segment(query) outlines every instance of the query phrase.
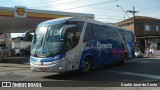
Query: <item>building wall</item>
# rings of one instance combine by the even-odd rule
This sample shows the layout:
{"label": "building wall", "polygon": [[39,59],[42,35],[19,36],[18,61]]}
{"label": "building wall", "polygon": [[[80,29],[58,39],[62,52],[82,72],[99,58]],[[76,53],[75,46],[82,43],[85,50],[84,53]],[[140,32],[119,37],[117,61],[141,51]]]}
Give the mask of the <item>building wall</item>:
{"label": "building wall", "polygon": [[10,51],[11,47],[11,42],[10,33],[0,33],[0,48],[2,49],[3,57],[10,56],[11,55],[9,51]]}
{"label": "building wall", "polygon": [[[146,36],[150,35],[155,36],[160,35],[160,21],[153,21],[151,22],[144,22],[144,35],[148,35]],[[150,30],[147,30],[146,26],[148,25],[148,29]]]}
{"label": "building wall", "polygon": [[30,45],[31,45],[31,42],[27,42],[21,41],[19,42],[12,42],[12,49],[15,48],[16,49],[20,49],[25,48]]}
{"label": "building wall", "polygon": [[0,43],[3,43],[4,39],[4,34],[2,33],[0,33]]}
{"label": "building wall", "polygon": [[127,24],[120,27],[133,31],[134,31],[134,24],[132,22],[131,24]]}
{"label": "building wall", "polygon": [[142,36],[144,36],[144,26],[143,22],[139,21],[138,21],[136,22],[135,23],[135,34],[137,37]]}
{"label": "building wall", "polygon": [[12,42],[12,50],[14,48],[17,54],[20,50],[21,49],[22,49],[27,47],[32,44],[30,43],[32,42],[27,41],[29,42],[20,41],[18,42]]}
{"label": "building wall", "polygon": [[[157,21],[153,22],[141,21],[136,21],[135,24],[135,35],[139,37],[144,36],[155,36],[160,35],[160,20],[158,23]],[[128,23],[126,24],[120,25],[121,27],[132,31],[134,32],[134,24],[132,23]],[[148,25],[149,25],[150,30],[148,31],[147,31],[145,26]],[[152,28],[155,27],[155,29]]]}
{"label": "building wall", "polygon": [[[136,43],[135,41],[136,47],[137,48],[141,49],[141,50],[143,53],[145,49],[151,46],[155,45],[155,49],[156,49],[160,50],[160,19],[157,19],[149,17],[138,16],[136,19],[135,24],[135,31],[134,30],[134,28],[133,19],[130,19],[122,21],[116,24],[116,25],[129,30],[134,31],[135,33],[136,39]],[[149,26],[146,26],[147,25]]]}

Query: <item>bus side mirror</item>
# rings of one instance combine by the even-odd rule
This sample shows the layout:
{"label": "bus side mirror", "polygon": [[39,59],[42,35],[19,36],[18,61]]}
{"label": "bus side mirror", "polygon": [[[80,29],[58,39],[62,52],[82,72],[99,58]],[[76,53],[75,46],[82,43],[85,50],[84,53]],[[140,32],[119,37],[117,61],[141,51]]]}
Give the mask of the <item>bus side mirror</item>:
{"label": "bus side mirror", "polygon": [[35,30],[33,29],[30,30],[27,30],[24,35],[24,41],[28,41],[28,39],[31,39],[33,35],[30,34],[35,32]]}

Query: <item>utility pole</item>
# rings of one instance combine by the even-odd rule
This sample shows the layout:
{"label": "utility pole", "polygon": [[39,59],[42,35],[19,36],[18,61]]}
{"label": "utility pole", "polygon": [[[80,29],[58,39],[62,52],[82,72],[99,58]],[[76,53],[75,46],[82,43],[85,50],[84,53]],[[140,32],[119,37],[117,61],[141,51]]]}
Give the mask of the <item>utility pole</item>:
{"label": "utility pole", "polygon": [[135,25],[136,27],[135,22],[136,22],[135,13],[138,13],[138,11],[135,11],[135,9],[133,5],[133,10],[128,10],[127,12],[134,14],[133,15],[133,27],[134,31],[133,29],[135,36],[135,41],[136,47],[137,45],[136,40],[137,42],[136,38],[137,40],[136,35],[136,29]]}
{"label": "utility pole", "polygon": [[138,11],[135,11],[135,9],[133,5],[133,10],[128,10],[127,12],[134,14],[133,15],[133,19],[134,29],[134,34],[135,32],[135,28],[136,30],[135,25],[136,18],[135,17],[135,13],[138,13]]}

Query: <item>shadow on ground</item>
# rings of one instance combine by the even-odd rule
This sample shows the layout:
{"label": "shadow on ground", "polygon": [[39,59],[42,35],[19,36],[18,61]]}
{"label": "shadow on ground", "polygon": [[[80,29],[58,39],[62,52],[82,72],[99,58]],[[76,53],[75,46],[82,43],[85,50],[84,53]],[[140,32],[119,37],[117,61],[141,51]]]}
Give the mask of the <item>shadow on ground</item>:
{"label": "shadow on ground", "polygon": [[16,64],[24,64],[29,62],[29,57],[8,57],[1,59],[1,63],[10,63],[13,64],[11,63]]}

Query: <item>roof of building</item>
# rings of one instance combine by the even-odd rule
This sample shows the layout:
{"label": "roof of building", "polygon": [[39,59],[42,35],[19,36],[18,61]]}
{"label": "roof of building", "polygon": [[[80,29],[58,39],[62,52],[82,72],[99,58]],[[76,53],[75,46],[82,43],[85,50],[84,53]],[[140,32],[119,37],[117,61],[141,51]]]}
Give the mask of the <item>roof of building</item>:
{"label": "roof of building", "polygon": [[[149,17],[145,16],[135,16],[136,21],[140,21],[138,20],[143,21],[160,21],[160,19],[156,18]],[[132,23],[133,21],[133,17],[119,22],[117,23],[115,24],[117,25],[125,23]]]}
{"label": "roof of building", "polygon": [[[85,17],[94,19],[94,14],[84,13],[80,13],[66,12],[54,11],[48,10],[44,10],[30,9],[26,8],[28,7],[23,7],[19,6],[19,8],[27,9],[26,10],[25,14],[26,12],[27,14],[25,15],[29,18],[45,18],[50,19],[64,17],[72,16],[73,18],[73,16],[76,17]],[[16,11],[17,13],[16,7],[18,6],[12,7],[1,7],[0,5],[0,16],[14,16],[15,14]]]}
{"label": "roof of building", "polygon": [[20,42],[22,39],[24,42],[23,37],[14,37],[16,38],[12,38],[12,42]]}

